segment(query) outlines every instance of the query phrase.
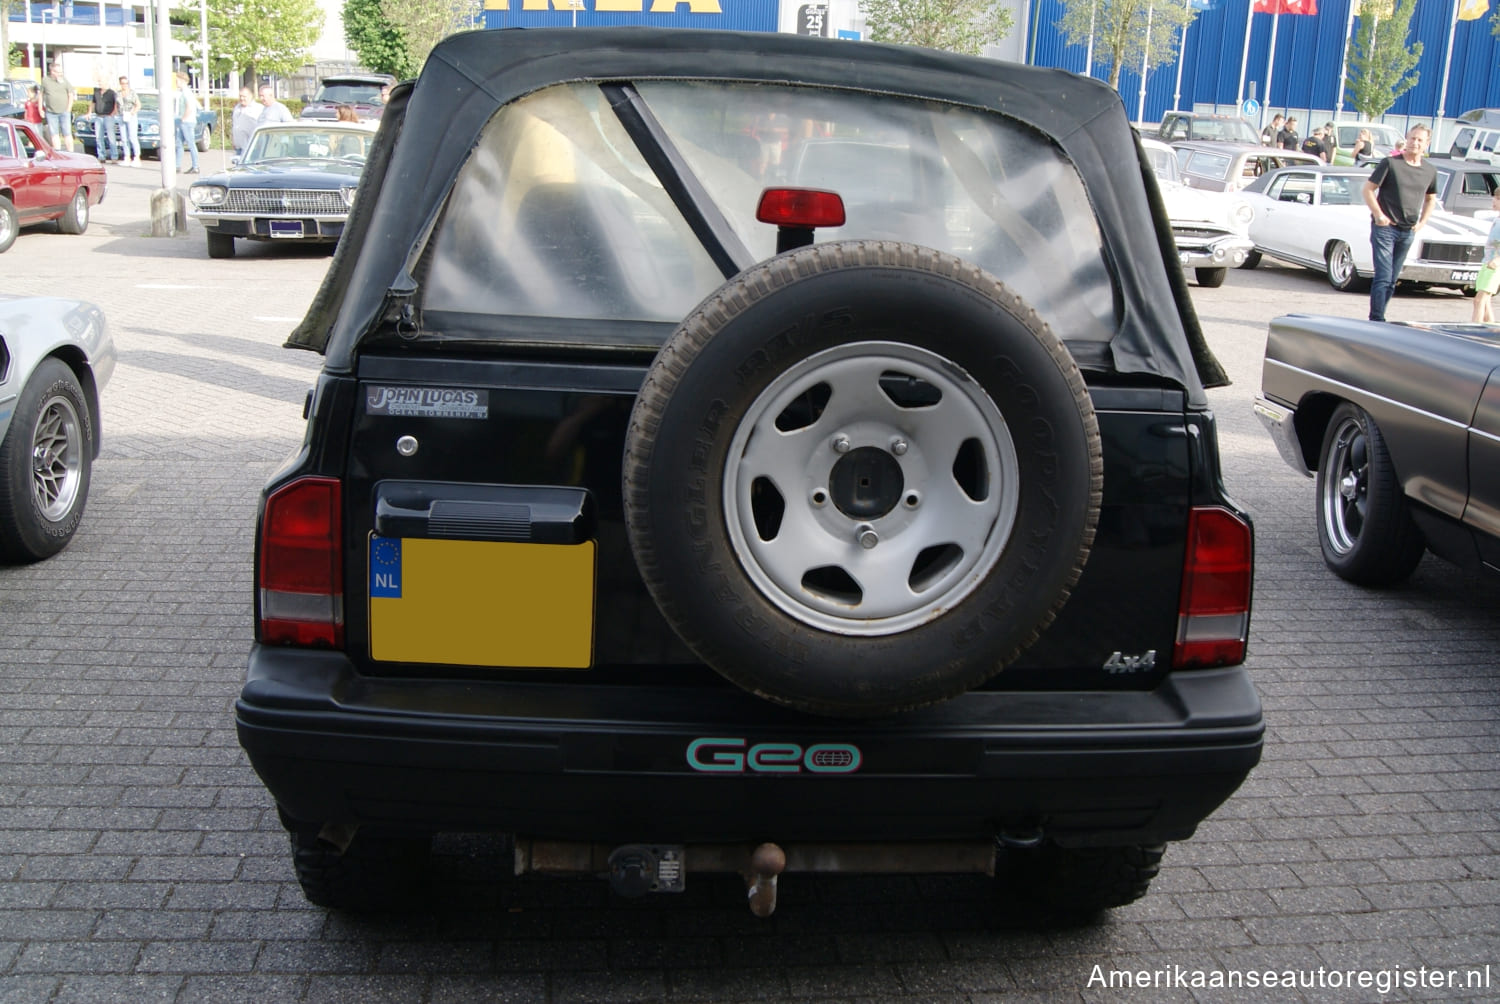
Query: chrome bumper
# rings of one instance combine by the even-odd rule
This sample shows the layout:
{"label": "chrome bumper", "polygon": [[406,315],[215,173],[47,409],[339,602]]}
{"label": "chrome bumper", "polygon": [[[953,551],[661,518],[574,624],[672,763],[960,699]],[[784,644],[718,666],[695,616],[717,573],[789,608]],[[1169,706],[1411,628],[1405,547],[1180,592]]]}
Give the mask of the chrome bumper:
{"label": "chrome bumper", "polygon": [[1210,242],[1178,245],[1178,251],[1181,264],[1184,268],[1221,268],[1238,267],[1243,264],[1254,245],[1250,239],[1233,235],[1226,235]]}
{"label": "chrome bumper", "polygon": [[1312,477],[1313,473],[1307,466],[1294,426],[1295,409],[1258,396],[1253,405],[1254,412],[1268,430],[1283,460],[1296,471],[1307,477]]}

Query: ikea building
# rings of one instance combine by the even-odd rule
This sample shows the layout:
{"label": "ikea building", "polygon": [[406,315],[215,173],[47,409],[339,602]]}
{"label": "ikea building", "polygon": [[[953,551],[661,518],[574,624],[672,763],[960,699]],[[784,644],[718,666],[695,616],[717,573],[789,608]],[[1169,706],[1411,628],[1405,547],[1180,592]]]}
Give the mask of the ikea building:
{"label": "ikea building", "polygon": [[[1249,117],[1257,121],[1275,111],[1294,111],[1308,119],[1331,116],[1340,99],[1341,70],[1358,0],[1261,0],[1260,6],[1312,9],[1310,14],[1252,12],[1252,0],[1181,0],[1199,9],[1175,60],[1148,72],[1142,94],[1140,67],[1122,67],[1119,89],[1132,120],[1156,121],[1172,109],[1234,111],[1253,96]],[[484,0],[485,27],[651,25],[794,33],[859,40],[867,34],[855,0]],[[1422,0],[1412,18],[1410,40],[1423,43],[1418,83],[1398,99],[1385,117],[1397,124],[1453,117],[1474,108],[1500,108],[1500,41],[1490,30],[1500,0]],[[1086,46],[1066,44],[1055,26],[1064,9],[1060,0],[1011,0],[1015,29],[987,55],[1085,73]],[[1096,60],[1091,75],[1107,79],[1110,68]],[[1353,113],[1346,91],[1343,95],[1343,118]]]}

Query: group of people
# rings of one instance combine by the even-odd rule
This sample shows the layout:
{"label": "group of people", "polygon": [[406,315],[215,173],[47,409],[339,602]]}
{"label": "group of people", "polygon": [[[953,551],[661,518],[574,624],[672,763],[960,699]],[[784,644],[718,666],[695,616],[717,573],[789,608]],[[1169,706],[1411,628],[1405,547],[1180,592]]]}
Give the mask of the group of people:
{"label": "group of people", "polygon": [[[1296,116],[1284,117],[1278,113],[1262,131],[1261,137],[1264,145],[1299,151],[1313,155],[1327,163],[1332,163],[1338,150],[1338,143],[1335,123],[1331,121],[1315,128],[1306,139],[1300,138],[1297,130],[1298,122]],[[1374,150],[1368,130],[1362,130],[1354,150],[1359,151],[1361,144],[1367,144],[1369,149]]]}
{"label": "group of people", "polygon": [[250,87],[241,87],[238,101],[232,110],[230,138],[236,156],[242,156],[255,130],[262,125],[294,121],[294,117],[286,106],[275,98],[274,89],[269,85],[262,85],[258,91],[258,103]]}
{"label": "group of people", "polygon": [[[118,79],[118,90],[100,81],[94,90],[90,107],[94,117],[95,151],[102,162],[123,165],[139,165],[141,157],[138,115],[143,104],[125,76]],[[32,85],[23,113],[26,121],[43,126],[53,147],[74,151],[72,109],[78,93],[64,75],[60,62],[53,61],[39,87]],[[268,85],[260,87],[258,105],[249,87],[241,88],[240,99],[232,114],[232,136],[236,154],[242,153],[251,133],[260,124],[295,120],[287,107],[275,99],[274,90]],[[197,139],[200,104],[186,73],[175,73],[174,114],[177,124],[175,147],[189,154],[190,165],[184,173],[199,173]]]}

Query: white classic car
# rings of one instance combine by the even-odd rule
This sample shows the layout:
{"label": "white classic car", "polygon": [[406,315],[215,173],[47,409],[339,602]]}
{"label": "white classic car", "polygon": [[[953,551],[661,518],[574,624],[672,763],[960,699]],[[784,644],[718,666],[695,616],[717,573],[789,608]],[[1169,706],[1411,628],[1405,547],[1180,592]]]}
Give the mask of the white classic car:
{"label": "white classic car", "polygon": [[1203,192],[1187,187],[1182,181],[1174,149],[1161,141],[1143,138],[1141,142],[1153,167],[1170,221],[1176,246],[1184,270],[1193,269],[1199,286],[1216,287],[1223,285],[1229,268],[1241,266],[1255,247],[1247,232],[1254,212],[1247,202],[1235,194]]}
{"label": "white classic car", "polygon": [[[1260,177],[1242,193],[1255,210],[1249,233],[1256,247],[1245,266],[1254,267],[1263,255],[1324,272],[1332,285],[1339,290],[1357,292],[1367,289],[1373,273],[1369,210],[1363,201],[1362,189],[1370,174],[1369,167],[1308,166],[1283,168]],[[1417,233],[1398,280],[1424,286],[1445,286],[1472,293],[1482,259],[1488,224],[1440,210],[1432,213],[1426,226]]]}

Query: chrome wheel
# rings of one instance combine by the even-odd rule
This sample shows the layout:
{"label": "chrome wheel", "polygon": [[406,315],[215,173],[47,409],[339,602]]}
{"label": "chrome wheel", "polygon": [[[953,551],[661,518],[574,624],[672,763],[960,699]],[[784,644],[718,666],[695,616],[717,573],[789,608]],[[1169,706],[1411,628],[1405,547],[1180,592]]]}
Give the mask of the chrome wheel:
{"label": "chrome wheel", "polygon": [[811,355],[774,378],[748,409],[729,444],[722,491],[731,545],[750,580],[768,600],[801,623],[842,635],[884,635],[908,630],[952,610],[992,570],[1013,530],[1018,506],[1019,465],[1015,444],[1000,410],[978,382],[950,360],[913,344],[859,341]]}
{"label": "chrome wheel", "polygon": [[35,425],[32,440],[31,460],[33,500],[40,515],[49,522],[61,522],[71,513],[78,499],[84,463],[84,433],[78,414],[72,402],[62,395],[56,395],[45,401]]}
{"label": "chrome wheel", "polygon": [[1323,527],[1328,544],[1338,554],[1347,554],[1354,548],[1365,525],[1368,506],[1369,449],[1366,431],[1359,421],[1350,417],[1342,420],[1332,434],[1325,456],[1326,476],[1321,479]]}
{"label": "chrome wheel", "polygon": [[18,223],[15,211],[7,204],[0,207],[0,251],[8,249],[18,235]]}
{"label": "chrome wheel", "polygon": [[1331,285],[1340,290],[1350,289],[1355,283],[1357,276],[1351,248],[1345,242],[1338,242],[1328,251],[1327,266],[1327,274]]}

